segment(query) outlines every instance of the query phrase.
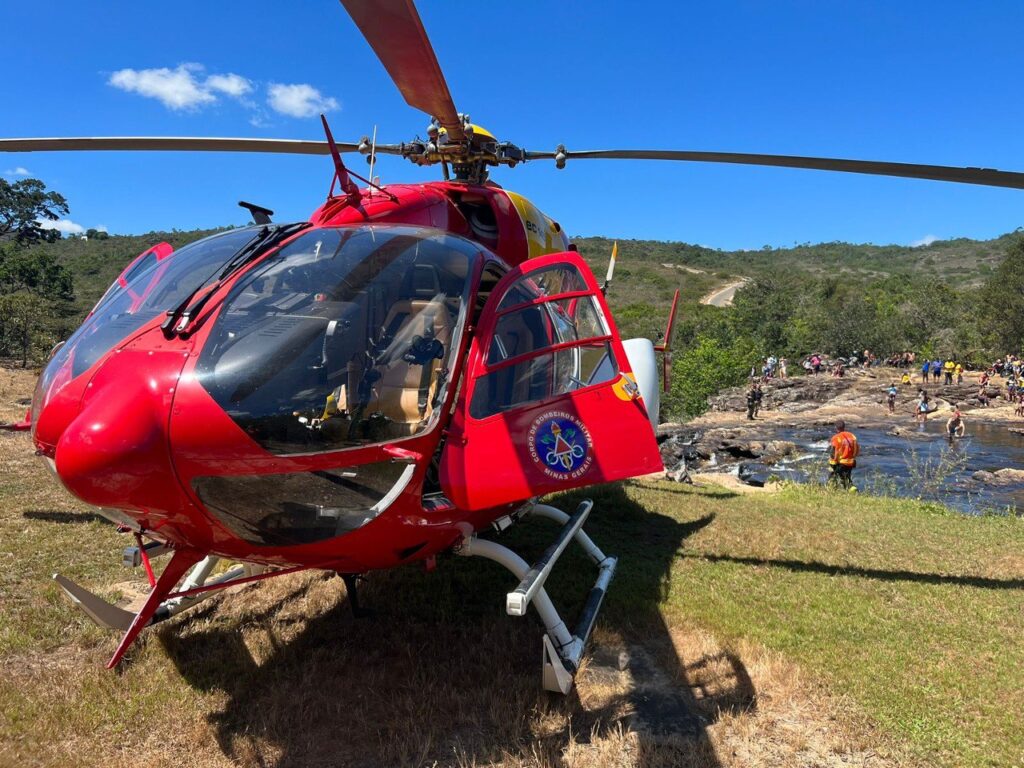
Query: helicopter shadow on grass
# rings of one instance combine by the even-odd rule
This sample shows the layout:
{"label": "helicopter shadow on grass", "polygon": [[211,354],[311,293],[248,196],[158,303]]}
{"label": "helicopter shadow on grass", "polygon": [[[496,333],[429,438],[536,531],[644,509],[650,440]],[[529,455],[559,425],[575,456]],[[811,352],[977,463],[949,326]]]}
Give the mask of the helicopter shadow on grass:
{"label": "helicopter shadow on grass", "polygon": [[[373,574],[359,595],[374,613],[367,619],[352,618],[340,579],[321,575],[291,577],[307,581],[297,595],[294,584],[269,582],[250,588],[252,597],[228,596],[207,622],[189,624],[186,616],[157,635],[185,679],[198,690],[226,696],[223,706],[208,716],[223,754],[242,765],[293,766],[441,765],[491,763],[568,766],[564,753],[571,740],[598,755],[604,744],[631,730],[636,732],[633,766],[719,765],[705,728],[720,713],[752,709],[754,689],[741,661],[730,654],[680,659],[658,607],[669,589],[670,568],[686,538],[712,522],[713,514],[687,524],[646,510],[615,484],[562,495],[552,503],[570,510],[583,498],[595,498],[595,510],[587,527],[595,541],[620,557],[619,571],[599,623],[600,635],[576,691],[563,698],[540,691],[541,627],[535,616],[521,620],[504,615],[504,597],[515,579],[498,565],[478,559],[442,558],[433,574],[411,567]],[[549,583],[550,591],[567,622],[572,623],[596,572],[572,547],[562,559]],[[552,523],[540,520],[516,525],[500,538],[530,560],[550,541]],[[256,603],[254,609],[232,610],[231,601]],[[625,665],[602,662],[608,656],[629,658]],[[728,670],[709,683],[708,668]]]}
{"label": "helicopter shadow on grass", "polygon": [[89,512],[73,512],[57,510],[28,510],[21,513],[25,519],[66,524],[80,524],[96,522],[106,523],[110,521],[97,513]]}

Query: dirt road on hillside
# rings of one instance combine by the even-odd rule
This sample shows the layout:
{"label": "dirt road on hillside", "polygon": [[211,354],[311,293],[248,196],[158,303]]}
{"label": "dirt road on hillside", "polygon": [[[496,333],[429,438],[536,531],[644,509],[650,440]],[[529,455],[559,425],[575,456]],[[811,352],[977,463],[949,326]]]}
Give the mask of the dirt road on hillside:
{"label": "dirt road on hillside", "polygon": [[737,290],[749,281],[746,277],[742,279],[728,284],[720,288],[716,289],[701,299],[702,304],[721,307],[730,306]]}

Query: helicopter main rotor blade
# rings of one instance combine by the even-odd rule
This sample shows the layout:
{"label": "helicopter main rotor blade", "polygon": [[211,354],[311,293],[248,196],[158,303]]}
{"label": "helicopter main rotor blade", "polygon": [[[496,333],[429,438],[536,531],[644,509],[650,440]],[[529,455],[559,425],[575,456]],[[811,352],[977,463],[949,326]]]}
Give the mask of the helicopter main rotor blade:
{"label": "helicopter main rotor blade", "polygon": [[450,141],[462,141],[465,137],[461,120],[458,115],[444,76],[415,6],[412,0],[340,0],[409,105],[437,119],[447,131]]}
{"label": "helicopter main rotor blade", "polygon": [[[330,155],[328,144],[324,141],[248,138],[182,137],[69,137],[65,138],[22,138],[0,139],[0,152],[69,151],[188,151],[245,152],[319,155]],[[338,144],[339,150],[345,152],[358,151],[359,144]]]}
{"label": "helicopter main rotor blade", "polygon": [[543,159],[570,160],[585,159],[661,160],[734,164],[807,169],[912,178],[1020,189],[1024,189],[1024,173],[973,167],[958,167],[844,159],[758,154],[665,150],[604,150],[564,151],[554,152],[525,152],[526,160]]}

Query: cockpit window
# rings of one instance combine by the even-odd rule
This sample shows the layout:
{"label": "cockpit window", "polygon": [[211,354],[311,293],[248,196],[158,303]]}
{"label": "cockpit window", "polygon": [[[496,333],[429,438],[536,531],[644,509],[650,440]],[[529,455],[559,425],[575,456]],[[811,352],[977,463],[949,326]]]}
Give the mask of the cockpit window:
{"label": "cockpit window", "polygon": [[[106,353],[154,318],[174,307],[188,295],[216,276],[225,263],[258,234],[261,228],[250,227],[230,231],[199,240],[180,249],[172,258],[161,261],[145,258],[127,275],[127,288],[140,288],[129,291],[116,280],[97,305],[93,313],[62,347],[47,366],[38,386],[34,407],[42,408],[42,400],[51,398],[64,382],[69,381],[87,370]],[[165,270],[154,279],[156,269]]]}
{"label": "cockpit window", "polygon": [[244,431],[271,453],[285,454],[329,451],[408,437],[429,429],[444,397],[465,317],[472,264],[479,256],[479,248],[466,240],[431,229],[407,226],[377,225],[310,230],[245,274],[229,294],[200,356],[196,373],[204,388]]}

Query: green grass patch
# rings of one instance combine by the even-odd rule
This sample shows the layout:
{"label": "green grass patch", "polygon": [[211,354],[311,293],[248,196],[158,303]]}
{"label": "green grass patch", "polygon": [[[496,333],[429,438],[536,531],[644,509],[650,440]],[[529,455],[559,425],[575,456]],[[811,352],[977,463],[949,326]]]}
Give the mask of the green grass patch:
{"label": "green grass patch", "polygon": [[1008,517],[969,518],[919,503],[797,487],[774,494],[734,495],[661,483],[603,490],[592,527],[596,540],[613,541],[622,565],[609,608],[618,615],[650,603],[653,591],[667,623],[696,622],[727,638],[749,638],[784,653],[863,706],[870,716],[929,764],[956,766],[1019,765],[1024,757],[1024,732],[1019,704],[1024,678],[1020,639],[1024,634],[1024,521]]}

